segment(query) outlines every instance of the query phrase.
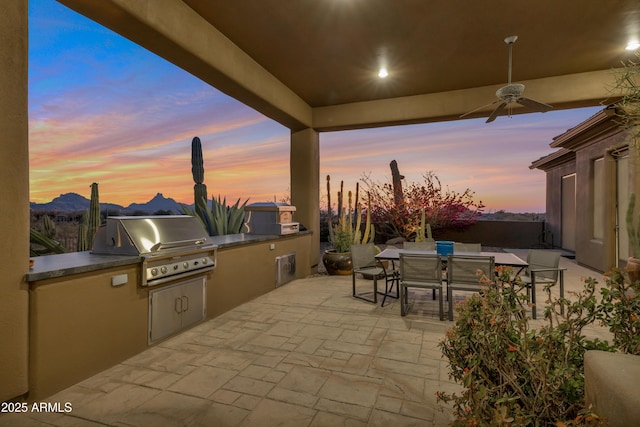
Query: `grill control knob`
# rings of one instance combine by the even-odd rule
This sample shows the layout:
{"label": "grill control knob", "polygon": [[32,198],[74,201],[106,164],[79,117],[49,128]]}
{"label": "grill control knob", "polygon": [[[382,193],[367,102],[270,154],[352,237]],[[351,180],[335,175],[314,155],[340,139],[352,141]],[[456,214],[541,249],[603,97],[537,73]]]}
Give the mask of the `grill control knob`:
{"label": "grill control knob", "polygon": [[156,276],[158,273],[158,272],[157,268],[152,268],[151,271],[152,276]]}
{"label": "grill control knob", "polygon": [[162,274],[164,274],[168,271],[167,270],[166,266],[162,266],[160,270]]}
{"label": "grill control knob", "polygon": [[174,265],[173,266],[173,270],[176,270],[180,267],[176,264]]}
{"label": "grill control knob", "polygon": [[202,261],[202,263],[206,265],[208,262],[207,258],[203,258]]}
{"label": "grill control knob", "polygon": [[188,269],[189,265],[189,263],[187,262],[183,262],[183,265],[184,269]]}

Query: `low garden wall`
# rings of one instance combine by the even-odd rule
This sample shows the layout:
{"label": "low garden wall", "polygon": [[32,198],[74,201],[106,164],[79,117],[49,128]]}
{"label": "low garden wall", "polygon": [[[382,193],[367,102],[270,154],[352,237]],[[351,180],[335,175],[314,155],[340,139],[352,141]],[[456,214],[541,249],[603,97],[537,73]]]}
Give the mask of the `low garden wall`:
{"label": "low garden wall", "polygon": [[[534,248],[549,248],[553,247],[552,242],[549,238],[545,239],[545,221],[515,221],[493,220],[482,220],[462,230],[437,230],[433,232],[433,237],[437,240],[447,240],[470,243],[479,242],[484,246],[525,249]],[[328,232],[325,219],[322,219],[320,225],[320,238],[322,242],[327,242],[328,238]],[[386,242],[376,239],[376,243],[386,243]]]}
{"label": "low garden wall", "polygon": [[544,240],[544,221],[483,221],[476,222],[476,223],[463,230],[436,230],[433,234],[434,239],[439,240],[447,240],[468,243],[480,243],[484,246],[527,249],[525,248],[548,247]]}

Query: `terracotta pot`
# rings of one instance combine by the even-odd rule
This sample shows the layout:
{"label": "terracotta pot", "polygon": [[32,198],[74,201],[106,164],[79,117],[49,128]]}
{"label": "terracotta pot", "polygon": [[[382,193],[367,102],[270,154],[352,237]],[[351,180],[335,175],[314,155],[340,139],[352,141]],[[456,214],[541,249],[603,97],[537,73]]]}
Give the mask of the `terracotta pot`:
{"label": "terracotta pot", "polygon": [[638,281],[640,278],[640,260],[639,258],[629,257],[627,261],[626,269],[628,274],[631,281],[634,282]]}
{"label": "terracotta pot", "polygon": [[351,252],[338,253],[333,250],[327,250],[323,256],[322,260],[325,267],[329,275],[352,275],[352,263]]}

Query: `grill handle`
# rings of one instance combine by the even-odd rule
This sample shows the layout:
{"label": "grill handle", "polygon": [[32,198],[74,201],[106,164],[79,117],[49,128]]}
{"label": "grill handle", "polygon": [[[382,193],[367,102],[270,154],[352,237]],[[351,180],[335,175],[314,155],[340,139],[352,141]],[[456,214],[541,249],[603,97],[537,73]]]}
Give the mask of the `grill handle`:
{"label": "grill handle", "polygon": [[206,243],[206,238],[199,238],[201,239],[184,240],[165,243],[161,242],[157,243],[150,248],[150,252],[157,252],[162,250],[185,247],[188,246],[200,246]]}

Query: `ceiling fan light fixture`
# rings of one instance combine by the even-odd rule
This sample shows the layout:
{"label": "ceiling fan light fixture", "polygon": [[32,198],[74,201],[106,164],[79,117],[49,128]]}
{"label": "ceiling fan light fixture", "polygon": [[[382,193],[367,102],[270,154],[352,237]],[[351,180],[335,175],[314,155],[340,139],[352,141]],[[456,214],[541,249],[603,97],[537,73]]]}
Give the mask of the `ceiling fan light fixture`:
{"label": "ceiling fan light fixture", "polygon": [[640,49],[640,42],[637,40],[632,40],[626,45],[625,50],[632,51],[637,50],[639,47]]}
{"label": "ceiling fan light fixture", "polygon": [[542,103],[523,96],[525,85],[518,83],[512,83],[512,51],[513,45],[518,37],[514,35],[505,38],[504,40],[509,49],[508,76],[508,80],[507,84],[496,91],[496,96],[498,99],[487,105],[475,109],[460,116],[462,118],[489,107],[499,104],[491,113],[486,122],[487,123],[494,121],[499,114],[506,108],[507,113],[510,118],[512,110],[512,103],[517,103],[534,111],[543,112],[550,111],[553,107],[547,104]]}

